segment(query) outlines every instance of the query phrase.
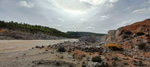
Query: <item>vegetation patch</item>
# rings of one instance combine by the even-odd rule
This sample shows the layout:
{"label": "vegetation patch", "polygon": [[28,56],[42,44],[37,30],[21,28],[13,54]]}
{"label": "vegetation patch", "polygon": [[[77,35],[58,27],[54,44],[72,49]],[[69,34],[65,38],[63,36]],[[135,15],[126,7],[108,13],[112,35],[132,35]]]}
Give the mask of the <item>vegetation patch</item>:
{"label": "vegetation patch", "polygon": [[137,32],[137,34],[136,32],[137,36],[141,36],[145,34],[144,32]]}
{"label": "vegetation patch", "polygon": [[131,35],[133,33],[130,31],[125,31],[124,33],[128,35]]}
{"label": "vegetation patch", "polygon": [[[7,28],[10,29],[15,30],[19,30],[24,32],[37,33],[41,33],[46,34],[52,36],[66,37],[71,38],[72,36],[67,34],[67,33],[62,32],[56,29],[47,27],[46,26],[36,25],[32,25],[24,23],[20,23],[12,21],[8,22],[2,21],[0,21],[0,28]],[[0,32],[5,32],[3,31],[5,30],[1,29]]]}
{"label": "vegetation patch", "polygon": [[62,46],[61,45],[58,49],[58,52],[65,52],[67,50]]}
{"label": "vegetation patch", "polygon": [[96,57],[92,57],[92,61],[95,62],[101,62],[102,60],[100,56],[94,56]]}
{"label": "vegetation patch", "polygon": [[123,50],[122,46],[117,44],[107,44],[106,46],[110,49],[115,51],[119,51]]}

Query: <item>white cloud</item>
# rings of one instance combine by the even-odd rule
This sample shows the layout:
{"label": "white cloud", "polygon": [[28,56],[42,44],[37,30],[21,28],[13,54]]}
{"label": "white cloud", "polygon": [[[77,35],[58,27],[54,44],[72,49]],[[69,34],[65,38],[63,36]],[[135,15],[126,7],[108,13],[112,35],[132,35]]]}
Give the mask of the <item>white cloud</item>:
{"label": "white cloud", "polygon": [[118,0],[109,0],[109,2],[113,3],[118,2]]}
{"label": "white cloud", "polygon": [[132,12],[134,13],[138,13],[139,14],[144,13],[145,14],[150,13],[150,9],[148,8],[143,8],[141,9],[137,9]]}
{"label": "white cloud", "polygon": [[20,6],[28,8],[33,8],[34,6],[34,4],[30,2],[22,1],[20,1],[19,4]]}
{"label": "white cloud", "polygon": [[88,3],[92,5],[102,5],[108,0],[80,0],[80,2],[84,2]]}
{"label": "white cloud", "polygon": [[114,3],[119,1],[117,0],[80,0],[80,2],[84,2],[88,3],[92,5],[102,5],[106,3]]}
{"label": "white cloud", "polygon": [[104,15],[100,17],[100,21],[107,20],[105,19],[109,18],[109,15]]}
{"label": "white cloud", "polygon": [[62,25],[56,25],[59,27],[64,26]]}
{"label": "white cloud", "polygon": [[86,22],[88,20],[84,19],[80,19],[81,22]]}
{"label": "white cloud", "polygon": [[91,29],[89,30],[93,29],[92,30],[96,28],[92,27],[86,27],[86,29]]}
{"label": "white cloud", "polygon": [[[125,4],[127,3],[122,0],[0,0],[0,15],[1,20],[9,21],[11,20],[19,22],[26,22],[30,24],[35,24],[47,26],[58,29],[58,30],[65,31],[71,30],[74,31],[78,30],[79,31],[84,31],[101,32],[105,33],[108,31],[106,30],[114,29],[129,24],[128,20],[130,20],[130,22],[144,19],[150,17],[149,14],[140,14],[143,16],[139,16],[139,14],[131,14],[132,10],[140,7],[141,8],[146,7],[144,8],[148,8],[149,6],[150,0],[146,0],[138,1],[135,0],[131,1],[130,2],[131,5]],[[150,13],[150,11],[148,12],[149,9],[143,9],[139,10],[136,10],[133,12],[138,13]],[[34,10],[32,9],[25,9],[28,8],[34,8]],[[125,11],[125,9],[122,10],[121,8],[127,8]],[[135,4],[139,4],[139,6],[135,6]],[[130,7],[132,8],[128,8],[126,7]],[[121,22],[124,21],[126,22]]]}
{"label": "white cloud", "polygon": [[106,6],[111,7],[113,7],[115,5],[111,3],[107,4],[106,5]]}
{"label": "white cloud", "polygon": [[122,25],[127,25],[132,24],[128,21],[124,21],[123,23],[122,21]]}
{"label": "white cloud", "polygon": [[120,23],[117,24],[117,26],[124,26],[132,24],[130,20],[126,21],[124,21]]}
{"label": "white cloud", "polygon": [[58,20],[64,22],[62,21],[66,21],[62,18],[58,18]]}
{"label": "white cloud", "polygon": [[[91,15],[93,15],[97,13],[92,11],[94,11],[98,9],[100,10],[98,11],[97,12],[101,11],[99,12],[105,12],[115,5],[113,4],[119,1],[117,0],[48,0],[50,1],[48,2],[52,1],[51,2],[53,5],[54,6],[62,10],[60,11],[63,12],[67,14],[68,14],[68,17],[70,15],[72,17],[77,17],[82,16],[88,14],[90,13],[88,12],[92,12]],[[50,6],[48,5],[44,7]]]}

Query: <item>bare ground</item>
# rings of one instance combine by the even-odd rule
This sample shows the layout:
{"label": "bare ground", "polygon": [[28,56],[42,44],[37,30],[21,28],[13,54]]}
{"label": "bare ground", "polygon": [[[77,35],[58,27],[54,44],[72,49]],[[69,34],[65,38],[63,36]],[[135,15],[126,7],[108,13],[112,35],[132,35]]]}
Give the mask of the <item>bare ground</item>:
{"label": "bare ground", "polygon": [[[64,42],[65,41],[77,42],[79,40],[75,39],[67,39],[63,40],[0,40],[0,67],[34,67],[34,66],[37,67],[34,65],[33,65],[33,61],[40,60],[52,60],[59,59],[57,60],[61,59],[55,55],[59,55],[59,56],[62,54],[56,53],[55,52],[57,51],[51,50],[50,50],[46,52],[45,52],[44,48],[43,50],[37,49],[31,49],[32,47],[39,46],[43,46],[41,45],[46,46],[51,45]],[[63,55],[68,55],[64,53]],[[49,67],[51,66],[47,66],[45,67]],[[71,59],[66,60],[68,61]],[[55,54],[53,54],[54,52]],[[43,67],[42,65],[41,67]]]}
{"label": "bare ground", "polygon": [[33,47],[38,46],[43,46],[41,45],[46,46],[51,45],[64,42],[65,41],[77,42],[79,40],[75,39],[66,39],[62,40],[0,40],[0,53],[11,52],[20,51],[24,50],[22,51],[30,49]]}

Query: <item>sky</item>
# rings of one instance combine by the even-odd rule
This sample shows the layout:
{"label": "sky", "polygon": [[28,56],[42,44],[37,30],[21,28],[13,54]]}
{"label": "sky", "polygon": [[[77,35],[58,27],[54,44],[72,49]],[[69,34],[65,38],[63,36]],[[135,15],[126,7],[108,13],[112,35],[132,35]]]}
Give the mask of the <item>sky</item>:
{"label": "sky", "polygon": [[150,0],[0,0],[0,20],[11,21],[13,21],[31,24],[34,25],[39,25],[46,26],[57,29],[64,32],[69,31],[83,31],[88,32],[103,33],[107,33],[107,31],[119,28],[120,27],[131,24],[135,22],[141,21],[146,19],[149,18],[150,18]]}

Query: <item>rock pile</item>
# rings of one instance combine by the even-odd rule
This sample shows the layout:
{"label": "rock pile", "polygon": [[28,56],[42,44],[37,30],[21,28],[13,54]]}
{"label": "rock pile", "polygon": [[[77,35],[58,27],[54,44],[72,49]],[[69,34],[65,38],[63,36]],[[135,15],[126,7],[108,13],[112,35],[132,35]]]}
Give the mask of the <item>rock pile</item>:
{"label": "rock pile", "polygon": [[49,67],[75,67],[77,65],[74,63],[64,61],[60,61],[46,60],[35,60],[37,61],[32,61],[32,62],[34,65],[36,67],[37,64],[38,66],[41,65],[45,65],[46,66],[47,65]]}

